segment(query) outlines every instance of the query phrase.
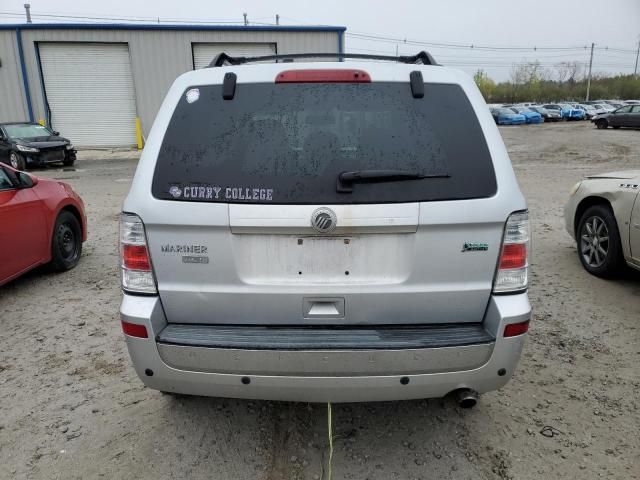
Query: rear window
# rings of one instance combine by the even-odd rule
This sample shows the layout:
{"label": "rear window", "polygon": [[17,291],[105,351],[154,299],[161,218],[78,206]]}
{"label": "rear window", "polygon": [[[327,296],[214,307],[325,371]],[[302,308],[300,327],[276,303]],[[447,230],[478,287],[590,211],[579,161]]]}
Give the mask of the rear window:
{"label": "rear window", "polygon": [[[472,107],[460,86],[445,84],[425,84],[424,98],[412,98],[409,83],[380,83],[361,84],[238,84],[233,100],[222,100],[222,85],[191,87],[184,92],[173,114],[160,149],[153,178],[152,193],[156,198],[168,200],[237,203],[323,204],[387,203],[479,198],[493,196],[497,189],[491,157],[482,131]],[[447,177],[354,183],[352,193],[339,193],[336,188],[338,176],[342,171],[397,170],[426,175],[445,175]]]}

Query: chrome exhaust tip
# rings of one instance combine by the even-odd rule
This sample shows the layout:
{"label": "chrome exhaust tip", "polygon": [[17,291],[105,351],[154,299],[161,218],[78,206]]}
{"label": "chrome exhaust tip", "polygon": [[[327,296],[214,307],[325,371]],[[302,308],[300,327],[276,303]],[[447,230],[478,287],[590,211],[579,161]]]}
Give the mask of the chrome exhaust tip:
{"label": "chrome exhaust tip", "polygon": [[474,407],[477,403],[479,396],[478,392],[474,390],[470,389],[459,389],[454,392],[456,401],[459,407],[464,409],[468,409]]}

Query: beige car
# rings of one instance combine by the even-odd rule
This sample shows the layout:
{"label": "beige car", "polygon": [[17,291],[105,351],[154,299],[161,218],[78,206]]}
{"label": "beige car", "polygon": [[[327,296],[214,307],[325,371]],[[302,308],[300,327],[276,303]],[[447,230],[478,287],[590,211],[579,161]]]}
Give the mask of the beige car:
{"label": "beige car", "polygon": [[611,277],[620,271],[625,264],[640,271],[640,169],[589,176],[575,185],[570,192],[570,197],[565,207],[565,222],[567,231],[577,242],[578,253],[581,263],[588,272],[601,277]]}

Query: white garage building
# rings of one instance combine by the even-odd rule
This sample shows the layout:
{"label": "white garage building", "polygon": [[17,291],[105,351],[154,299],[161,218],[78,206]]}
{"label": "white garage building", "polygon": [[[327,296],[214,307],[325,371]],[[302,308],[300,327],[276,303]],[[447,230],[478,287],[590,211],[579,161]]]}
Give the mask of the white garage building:
{"label": "white garage building", "polygon": [[0,121],[41,121],[68,137],[78,146],[132,146],[136,144],[136,122],[138,118],[142,136],[146,136],[168,88],[177,76],[192,69],[204,68],[220,52],[244,56],[312,52],[334,53],[343,52],[345,28],[328,26],[221,26],[102,24],[25,24],[21,25],[0,25]]}

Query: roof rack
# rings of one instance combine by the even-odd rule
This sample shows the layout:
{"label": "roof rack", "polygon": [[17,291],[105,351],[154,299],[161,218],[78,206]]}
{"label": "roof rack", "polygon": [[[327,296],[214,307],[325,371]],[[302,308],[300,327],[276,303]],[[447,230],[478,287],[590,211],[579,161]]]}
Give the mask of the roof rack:
{"label": "roof rack", "polygon": [[248,63],[273,60],[278,61],[291,62],[295,59],[306,58],[337,58],[342,59],[347,58],[391,61],[400,63],[411,64],[438,65],[432,55],[425,51],[421,51],[415,55],[407,56],[395,56],[377,55],[346,53],[304,53],[284,54],[250,57],[233,57],[223,52],[217,55],[207,67],[220,67],[226,65],[239,65]]}

